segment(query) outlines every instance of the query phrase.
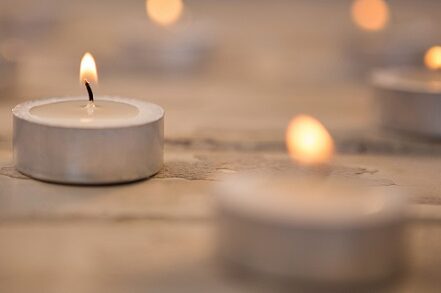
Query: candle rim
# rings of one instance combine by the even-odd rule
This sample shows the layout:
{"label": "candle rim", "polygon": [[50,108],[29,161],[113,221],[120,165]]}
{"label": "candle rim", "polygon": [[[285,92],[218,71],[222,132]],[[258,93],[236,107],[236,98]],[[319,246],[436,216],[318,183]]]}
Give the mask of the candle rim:
{"label": "candle rim", "polygon": [[371,73],[370,79],[372,84],[376,87],[391,90],[412,92],[413,93],[417,93],[432,94],[436,95],[441,94],[441,78],[439,84],[430,86],[428,81],[426,82],[417,80],[413,81],[405,77],[405,74],[411,72],[432,72],[424,67],[399,66],[397,67],[387,67],[379,68],[375,70]]}
{"label": "candle rim", "polygon": [[128,118],[121,120],[119,119],[115,121],[110,119],[103,122],[92,125],[86,124],[77,124],[71,121],[65,121],[61,122],[50,118],[46,119],[41,117],[36,116],[30,113],[31,109],[35,107],[53,103],[73,101],[85,101],[87,104],[87,98],[80,96],[74,96],[72,97],[55,97],[38,99],[24,102],[16,105],[12,110],[14,117],[38,124],[52,127],[63,128],[88,129],[117,129],[143,125],[156,122],[160,120],[164,117],[165,113],[164,109],[160,106],[156,104],[142,100],[131,98],[115,96],[101,96],[97,97],[96,101],[107,101],[123,103],[133,106],[139,111],[134,117]]}
{"label": "candle rim", "polygon": [[[388,187],[384,187],[380,189],[377,186],[372,195],[384,205],[377,211],[369,213],[367,212],[355,214],[350,210],[327,210],[323,213],[323,207],[306,211],[302,206],[301,201],[297,201],[301,206],[295,206],[291,209],[284,208],[282,209],[269,207],[267,204],[256,204],[257,197],[262,195],[262,191],[259,187],[264,180],[274,180],[271,174],[258,175],[246,173],[232,176],[226,180],[219,183],[216,190],[216,196],[218,204],[221,210],[234,213],[243,217],[269,223],[275,223],[295,227],[306,227],[327,228],[344,229],[358,227],[367,227],[400,221],[404,219],[407,200],[407,195],[396,188]],[[296,191],[295,185],[290,190],[294,195]],[[270,191],[265,191],[269,198],[273,196]],[[294,181],[297,178],[291,178],[285,177],[286,180]],[[358,197],[363,195],[354,194]],[[272,184],[266,184],[267,187]]]}

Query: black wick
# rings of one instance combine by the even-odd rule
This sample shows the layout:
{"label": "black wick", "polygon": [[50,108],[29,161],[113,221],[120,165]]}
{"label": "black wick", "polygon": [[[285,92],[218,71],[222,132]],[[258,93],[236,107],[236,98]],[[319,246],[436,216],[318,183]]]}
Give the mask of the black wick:
{"label": "black wick", "polygon": [[90,103],[91,102],[95,101],[94,100],[92,89],[91,89],[90,85],[87,80],[84,80],[85,85],[88,93]]}

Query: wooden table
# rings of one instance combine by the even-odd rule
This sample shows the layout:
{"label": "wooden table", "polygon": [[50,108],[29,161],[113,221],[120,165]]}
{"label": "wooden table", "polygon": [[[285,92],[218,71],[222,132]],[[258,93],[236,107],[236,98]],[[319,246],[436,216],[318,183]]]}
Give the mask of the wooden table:
{"label": "wooden table", "polygon": [[[196,18],[200,16],[215,41],[209,60],[197,70],[178,75],[144,71],[112,70],[112,58],[131,58],[114,54],[122,32],[140,37],[149,24],[145,18],[143,5],[134,1],[127,3],[100,1],[94,3],[80,2],[54,4],[57,12],[56,25],[44,38],[33,40],[20,58],[18,87],[15,93],[0,99],[0,292],[153,292],[273,292],[275,286],[252,276],[238,276],[220,266],[215,257],[215,218],[212,192],[222,175],[249,170],[282,170],[291,164],[285,152],[283,134],[288,121],[295,113],[308,113],[317,117],[329,127],[336,140],[338,152],[332,169],[343,176],[359,178],[380,186],[399,185],[410,192],[413,223],[409,224],[408,250],[409,266],[406,274],[393,287],[383,289],[395,292],[437,292],[441,284],[441,186],[439,182],[441,171],[441,144],[382,132],[375,127],[376,119],[369,87],[362,79],[354,78],[351,72],[357,72],[357,65],[345,59],[345,49],[353,29],[349,22],[346,2],[312,4],[307,1],[254,1],[226,2],[194,1],[188,3]],[[159,103],[167,110],[166,125],[165,165],[162,171],[151,179],[127,185],[96,187],[67,186],[43,183],[26,177],[14,170],[12,161],[10,109],[18,102],[32,98],[59,95],[84,94],[77,80],[80,57],[85,50],[92,50],[99,65],[107,62],[101,74],[98,92],[127,95]],[[405,1],[400,11],[404,14],[414,9]],[[415,8],[430,14],[435,4]],[[325,17],[332,11],[332,20]],[[313,18],[322,19],[319,25]]]}

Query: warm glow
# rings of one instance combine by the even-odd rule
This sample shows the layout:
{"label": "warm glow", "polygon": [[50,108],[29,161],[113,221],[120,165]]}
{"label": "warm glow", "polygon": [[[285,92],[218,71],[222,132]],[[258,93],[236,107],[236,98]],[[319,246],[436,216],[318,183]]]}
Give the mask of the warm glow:
{"label": "warm glow", "polygon": [[153,21],[161,25],[165,26],[170,25],[174,23],[179,19],[182,14],[183,10],[183,4],[182,0],[146,0],[146,4],[147,14]]}
{"label": "warm glow", "polygon": [[352,18],[355,23],[363,29],[370,31],[379,31],[385,27],[389,19],[389,8],[387,4],[384,0],[355,0],[352,6]]}
{"label": "warm glow", "polygon": [[437,70],[441,69],[441,46],[434,46],[427,51],[424,58],[424,62],[428,69]]}
{"label": "warm glow", "polygon": [[85,53],[81,61],[80,70],[80,81],[82,84],[85,80],[91,83],[97,83],[98,81],[97,71],[95,61],[92,55],[88,52],[86,53]]}
{"label": "warm glow", "polygon": [[307,165],[316,165],[329,162],[333,156],[334,146],[332,138],[323,125],[313,117],[305,115],[299,115],[292,119],[288,127],[286,134],[286,141],[289,153],[293,159],[302,164]]}

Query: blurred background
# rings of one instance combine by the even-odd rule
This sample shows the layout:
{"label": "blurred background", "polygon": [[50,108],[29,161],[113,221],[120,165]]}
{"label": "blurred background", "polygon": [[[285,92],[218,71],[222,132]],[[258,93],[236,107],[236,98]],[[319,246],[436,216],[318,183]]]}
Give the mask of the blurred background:
{"label": "blurred background", "polygon": [[[281,133],[292,115],[298,112],[307,112],[318,117],[331,128],[355,128],[373,124],[366,77],[372,67],[396,63],[422,62],[422,52],[439,40],[437,12],[441,4],[429,0],[417,4],[413,1],[387,1],[388,11],[363,9],[361,15],[354,15],[354,1],[263,1],[244,1],[186,0],[179,8],[156,3],[148,16],[145,1],[114,1],[18,0],[0,2],[0,87],[2,91],[0,105],[2,115],[1,134],[6,137],[10,135],[9,109],[20,101],[49,96],[84,95],[84,90],[78,80],[80,57],[88,50],[95,56],[100,82],[97,94],[121,95],[145,99],[164,105],[168,113],[166,128],[166,136],[184,136],[224,129],[238,132],[250,130]],[[381,16],[374,24],[363,23],[363,13]],[[193,117],[181,124],[182,116]]]}

